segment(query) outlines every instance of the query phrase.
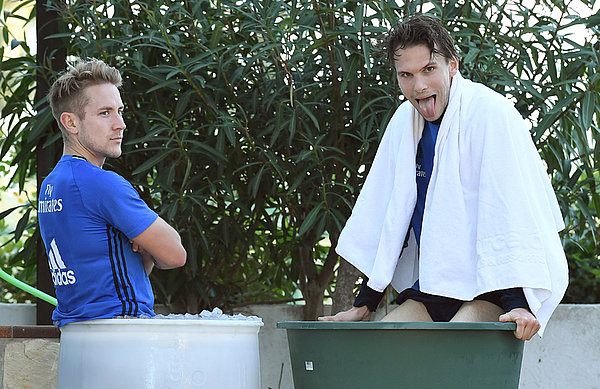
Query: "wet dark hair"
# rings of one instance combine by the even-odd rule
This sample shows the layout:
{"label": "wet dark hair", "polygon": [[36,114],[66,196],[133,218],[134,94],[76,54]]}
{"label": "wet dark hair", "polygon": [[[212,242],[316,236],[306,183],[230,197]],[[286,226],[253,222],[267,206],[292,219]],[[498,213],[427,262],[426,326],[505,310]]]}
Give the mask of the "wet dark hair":
{"label": "wet dark hair", "polygon": [[442,26],[440,20],[430,15],[418,14],[399,22],[391,29],[386,38],[384,44],[388,59],[393,67],[396,56],[396,50],[419,45],[424,45],[429,48],[431,55],[438,54],[444,57],[448,60],[454,59],[458,59],[458,54],[454,45],[454,41],[447,30]]}

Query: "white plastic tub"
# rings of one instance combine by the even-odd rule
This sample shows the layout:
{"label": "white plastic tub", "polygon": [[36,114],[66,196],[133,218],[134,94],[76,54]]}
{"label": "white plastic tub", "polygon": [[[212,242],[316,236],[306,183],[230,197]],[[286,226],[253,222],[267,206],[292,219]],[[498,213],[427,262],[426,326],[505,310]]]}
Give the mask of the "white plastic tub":
{"label": "white plastic tub", "polygon": [[68,324],[61,329],[58,381],[58,389],[138,389],[196,388],[245,389],[260,389],[260,367],[258,341],[258,332],[263,323],[258,320],[212,320],[134,319],[101,319]]}

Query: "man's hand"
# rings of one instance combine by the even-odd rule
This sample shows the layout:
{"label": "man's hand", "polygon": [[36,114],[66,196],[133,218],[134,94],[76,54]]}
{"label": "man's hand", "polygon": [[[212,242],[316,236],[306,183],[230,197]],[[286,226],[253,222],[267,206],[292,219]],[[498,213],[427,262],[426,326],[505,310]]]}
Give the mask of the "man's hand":
{"label": "man's hand", "polygon": [[318,320],[321,321],[370,321],[371,313],[367,307],[368,306],[354,307],[354,305],[351,309],[337,313],[336,315],[319,317]]}
{"label": "man's hand", "polygon": [[539,322],[533,314],[528,310],[524,308],[516,308],[498,317],[500,322],[514,322],[517,324],[517,328],[514,332],[516,338],[523,340],[529,340],[537,333],[541,326]]}
{"label": "man's hand", "polygon": [[138,253],[142,254],[142,251],[145,251],[139,244],[134,242],[133,240],[129,240],[129,242],[132,246],[132,251]]}
{"label": "man's hand", "polygon": [[151,275],[150,274],[154,267],[155,263],[155,261],[151,254],[150,254],[145,250],[138,244],[130,240],[129,242],[131,243],[132,247],[132,251],[138,253],[142,256],[142,262],[147,275]]}
{"label": "man's hand", "polygon": [[185,265],[187,253],[181,243],[180,237],[176,230],[166,223],[162,218],[158,217],[147,229],[137,236],[130,239],[132,242],[132,247],[143,256],[146,251],[153,259],[154,265],[161,269],[169,269],[179,267]]}

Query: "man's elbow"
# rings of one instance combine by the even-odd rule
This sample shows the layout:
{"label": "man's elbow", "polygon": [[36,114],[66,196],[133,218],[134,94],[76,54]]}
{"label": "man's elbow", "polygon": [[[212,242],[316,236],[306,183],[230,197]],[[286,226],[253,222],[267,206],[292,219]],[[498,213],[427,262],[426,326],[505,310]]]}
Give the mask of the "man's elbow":
{"label": "man's elbow", "polygon": [[182,246],[181,246],[178,254],[176,259],[176,263],[174,267],[181,267],[185,265],[187,258],[187,253],[184,247]]}
{"label": "man's elbow", "polygon": [[164,256],[163,255],[163,259],[155,257],[155,264],[159,269],[163,270],[176,268],[184,266],[186,262],[187,257],[187,253],[184,247],[180,245],[180,246],[169,251],[168,255]]}
{"label": "man's elbow", "polygon": [[184,266],[186,262],[187,257],[187,253],[184,247],[180,246],[177,250],[174,250],[170,259],[169,267],[171,268],[175,268]]}

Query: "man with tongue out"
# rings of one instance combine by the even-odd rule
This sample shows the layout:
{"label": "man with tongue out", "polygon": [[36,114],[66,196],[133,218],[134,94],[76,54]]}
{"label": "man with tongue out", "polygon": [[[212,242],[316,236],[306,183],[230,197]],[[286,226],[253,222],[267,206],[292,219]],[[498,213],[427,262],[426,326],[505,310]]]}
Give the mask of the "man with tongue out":
{"label": "man with tongue out", "polygon": [[[516,338],[528,340],[541,329],[564,294],[567,280],[566,262],[557,232],[561,228],[560,211],[545,171],[538,171],[539,157],[519,114],[505,98],[481,85],[463,79],[458,71],[458,57],[452,38],[436,18],[424,15],[417,15],[400,24],[388,36],[386,48],[401,90],[410,103],[402,104],[390,122],[352,214],[341,234],[336,251],[365,274],[363,285],[351,309],[332,316],[319,317],[325,321],[352,321],[369,320],[383,296],[383,291],[390,282],[398,290],[397,307],[384,317],[383,321],[500,321],[517,323]],[[523,197],[544,198],[533,206],[508,193],[515,191]],[[522,148],[529,159],[513,163],[510,158]],[[534,177],[531,189],[512,176]],[[546,202],[539,215],[528,210]],[[514,173],[510,170],[513,165],[526,173]],[[415,259],[415,266],[407,258],[412,254]],[[532,313],[529,302],[542,319]],[[544,217],[557,214],[556,220]]]}

